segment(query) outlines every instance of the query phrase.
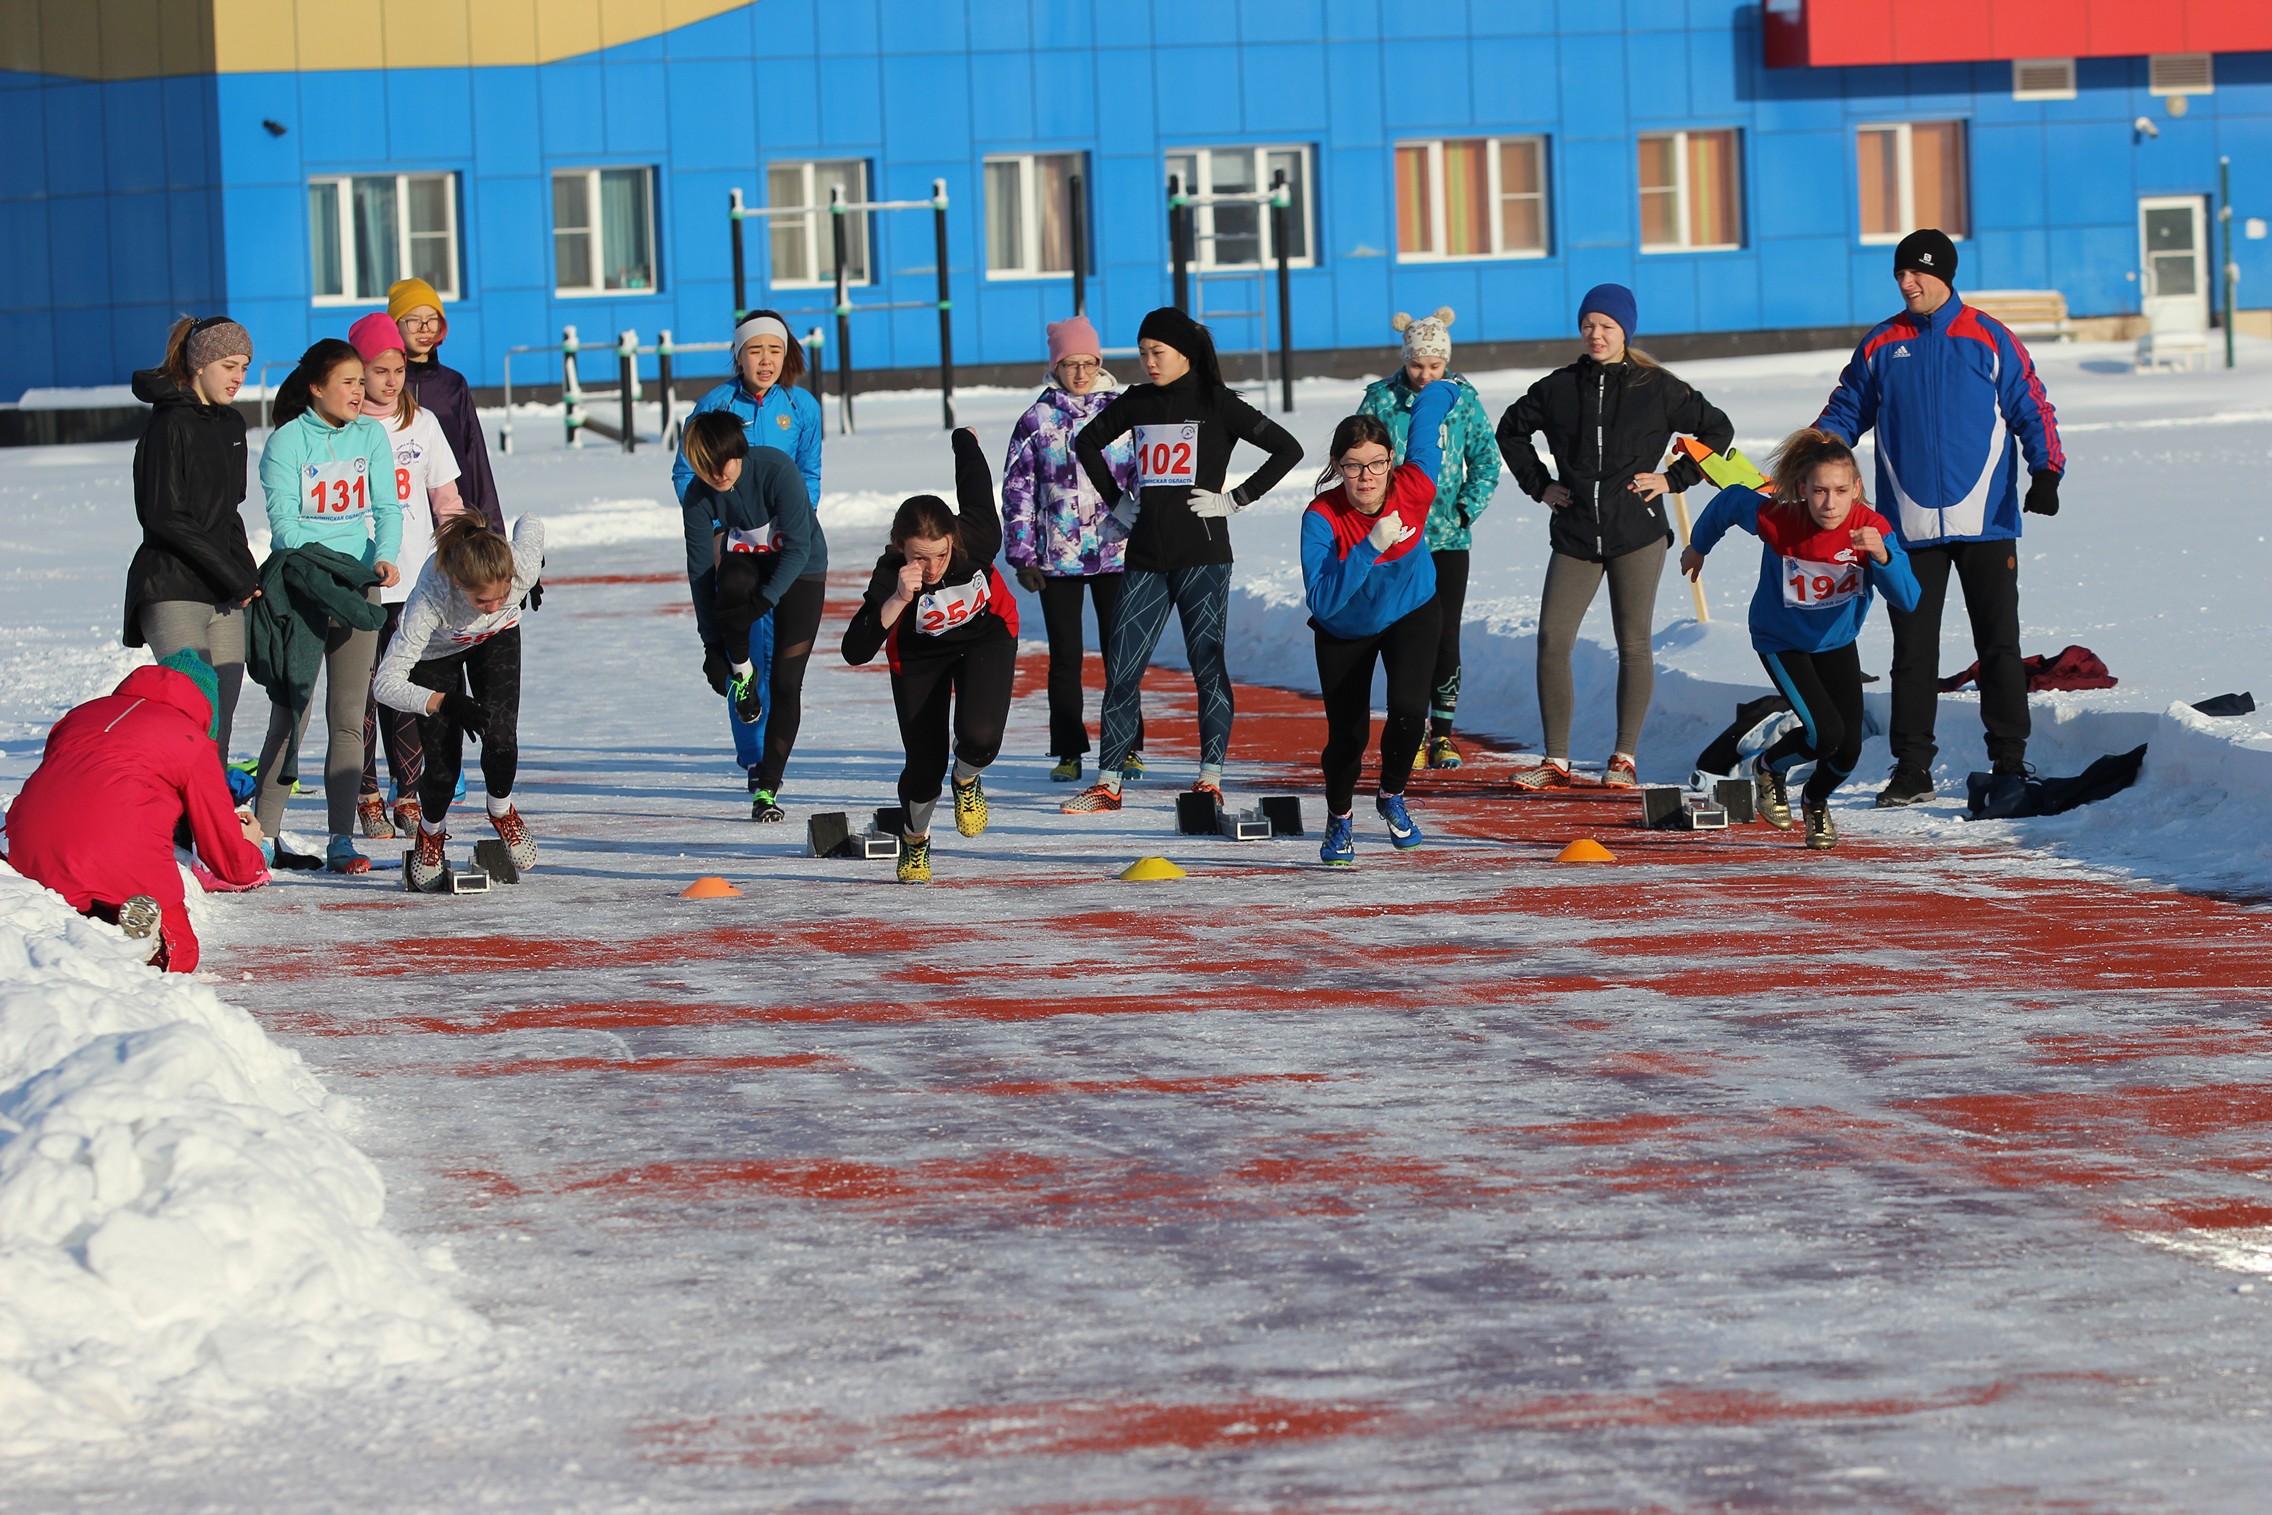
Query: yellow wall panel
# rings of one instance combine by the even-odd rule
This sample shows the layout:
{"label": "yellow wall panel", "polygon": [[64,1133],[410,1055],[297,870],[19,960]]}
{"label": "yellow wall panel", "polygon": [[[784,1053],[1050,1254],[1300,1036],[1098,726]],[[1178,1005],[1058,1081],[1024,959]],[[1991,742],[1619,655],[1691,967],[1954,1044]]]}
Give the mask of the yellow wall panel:
{"label": "yellow wall panel", "polygon": [[470,7],[468,30],[472,60],[479,65],[527,66],[539,61],[537,14],[540,0],[481,0]]}
{"label": "yellow wall panel", "polygon": [[468,5],[465,0],[383,0],[384,51],[389,67],[465,67],[473,61],[470,43],[470,11],[488,8]]}
{"label": "yellow wall panel", "polygon": [[215,65],[212,7],[208,0],[203,3],[190,3],[186,0],[161,0],[158,4],[162,71],[168,75],[187,75],[213,72]]}
{"label": "yellow wall panel", "polygon": [[667,28],[663,0],[600,0],[602,46],[612,46],[657,35]]}
{"label": "yellow wall panel", "polygon": [[83,0],[39,0],[36,23],[43,71],[87,78],[101,78],[101,33],[99,9]]}
{"label": "yellow wall panel", "polygon": [[368,4],[343,3],[339,0],[295,0],[298,69],[308,71],[380,68],[385,64],[385,36],[381,10]]}
{"label": "yellow wall panel", "polygon": [[102,75],[106,78],[151,78],[163,73],[157,0],[102,0],[88,8],[97,13]]}
{"label": "yellow wall panel", "polygon": [[298,69],[294,0],[213,0],[213,25],[216,66],[221,72],[289,72]]}
{"label": "yellow wall panel", "polygon": [[600,0],[540,0],[537,17],[539,59],[548,60],[595,51],[602,46]]}

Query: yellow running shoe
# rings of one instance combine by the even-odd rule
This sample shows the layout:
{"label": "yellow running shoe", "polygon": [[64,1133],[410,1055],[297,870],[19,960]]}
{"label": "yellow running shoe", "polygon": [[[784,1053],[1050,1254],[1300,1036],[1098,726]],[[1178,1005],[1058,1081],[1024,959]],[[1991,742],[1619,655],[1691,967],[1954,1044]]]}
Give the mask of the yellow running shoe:
{"label": "yellow running shoe", "polygon": [[975,776],[967,785],[958,780],[952,783],[957,832],[964,837],[977,837],[985,831],[989,816],[988,803],[979,777]]}
{"label": "yellow running shoe", "polygon": [[903,884],[928,884],[932,879],[930,859],[930,840],[927,836],[922,838],[902,838],[900,854],[897,865],[897,881]]}

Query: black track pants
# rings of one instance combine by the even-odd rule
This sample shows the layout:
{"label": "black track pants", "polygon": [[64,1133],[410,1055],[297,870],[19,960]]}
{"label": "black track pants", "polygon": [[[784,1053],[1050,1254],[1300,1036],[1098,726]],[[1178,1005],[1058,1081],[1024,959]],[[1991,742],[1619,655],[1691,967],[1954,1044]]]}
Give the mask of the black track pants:
{"label": "black track pants", "polygon": [[1911,549],[1908,557],[1921,589],[1918,609],[1909,613],[1888,607],[1893,634],[1890,743],[1896,764],[1929,773],[1937,751],[1935,733],[1943,612],[1952,567],[1962,588],[1979,666],[1977,682],[1990,762],[2021,762],[2030,730],[2025,669],[2020,646],[2016,539],[1954,543]]}
{"label": "black track pants", "polygon": [[905,658],[892,676],[893,696],[906,758],[897,787],[902,805],[910,808],[938,799],[950,763],[957,759],[977,770],[989,766],[1000,751],[1014,689],[1017,641],[1005,633],[943,656],[919,653]]}
{"label": "black track pants", "polygon": [[[517,775],[518,752],[517,731],[521,676],[521,633],[517,624],[462,652],[415,663],[409,675],[410,684],[443,693],[466,691],[484,708],[487,728],[479,740],[480,763],[486,790],[491,795],[510,795]],[[420,716],[420,734],[426,760],[419,790],[424,818],[439,827],[451,806],[463,758],[465,732],[441,711]]]}
{"label": "black track pants", "polygon": [[1371,725],[1371,695],[1376,656],[1386,668],[1387,714],[1380,742],[1380,790],[1385,793],[1403,793],[1427,727],[1431,679],[1437,654],[1439,607],[1432,599],[1372,637],[1345,640],[1320,629],[1313,631],[1328,732],[1321,758],[1329,815],[1349,813],[1361,773]]}
{"label": "black track pants", "polygon": [[1821,804],[1850,775],[1859,760],[1864,731],[1863,686],[1857,644],[1813,654],[1781,651],[1761,654],[1763,664],[1801,722],[1761,754],[1767,765],[1779,774],[1810,759],[1817,765],[1802,794],[1807,803]]}
{"label": "black track pants", "polygon": [[1430,727],[1435,735],[1449,736],[1453,728],[1461,681],[1461,658],[1460,637],[1470,570],[1469,550],[1432,550],[1437,586],[1435,600],[1440,612],[1439,634],[1430,699]]}
{"label": "black track pants", "polygon": [[[1091,745],[1084,719],[1082,677],[1084,641],[1081,619],[1084,587],[1093,601],[1100,650],[1109,646],[1113,622],[1120,602],[1123,579],[1119,572],[1088,576],[1045,577],[1039,594],[1047,637],[1049,662],[1047,687],[1050,728],[1050,754],[1062,759],[1087,754]],[[1143,750],[1144,728],[1139,705],[1134,750]]]}
{"label": "black track pants", "polygon": [[[756,773],[757,788],[778,794],[801,726],[802,684],[822,616],[825,597],[825,576],[813,575],[795,579],[769,611],[773,619],[773,660],[765,697],[764,752]],[[716,611],[722,646],[732,654],[749,647],[757,615],[751,614],[758,589],[754,554],[728,554],[721,566]]]}

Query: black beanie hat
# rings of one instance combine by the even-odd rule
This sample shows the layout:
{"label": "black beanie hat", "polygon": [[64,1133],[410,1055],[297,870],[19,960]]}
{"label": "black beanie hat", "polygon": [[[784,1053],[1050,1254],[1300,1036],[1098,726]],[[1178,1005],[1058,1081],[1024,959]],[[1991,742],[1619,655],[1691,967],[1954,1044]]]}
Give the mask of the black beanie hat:
{"label": "black beanie hat", "polygon": [[1958,265],[1958,253],[1951,239],[1939,229],[1926,228],[1914,231],[1900,241],[1895,251],[1894,271],[1914,270],[1931,275],[1954,287]]}
{"label": "black beanie hat", "polygon": [[1208,329],[1174,306],[1155,308],[1142,319],[1138,334],[1139,341],[1148,339],[1160,342],[1182,353],[1204,386],[1219,387],[1221,383],[1219,361]]}

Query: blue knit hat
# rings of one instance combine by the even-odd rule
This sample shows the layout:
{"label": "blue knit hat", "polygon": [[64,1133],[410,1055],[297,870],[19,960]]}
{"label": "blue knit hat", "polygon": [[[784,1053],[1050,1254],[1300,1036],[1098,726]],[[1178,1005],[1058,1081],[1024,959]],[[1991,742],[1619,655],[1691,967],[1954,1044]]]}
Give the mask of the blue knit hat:
{"label": "blue knit hat", "polygon": [[1617,322],[1629,343],[1637,332],[1637,302],[1631,290],[1621,284],[1605,283],[1591,288],[1580,301],[1577,319],[1580,324],[1588,314],[1599,312]]}
{"label": "blue knit hat", "polygon": [[197,684],[212,710],[208,736],[218,741],[220,728],[220,701],[218,677],[213,667],[193,649],[185,648],[157,662],[158,666],[168,668],[187,675]]}

